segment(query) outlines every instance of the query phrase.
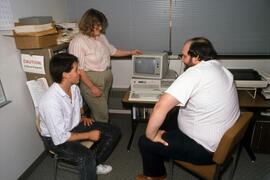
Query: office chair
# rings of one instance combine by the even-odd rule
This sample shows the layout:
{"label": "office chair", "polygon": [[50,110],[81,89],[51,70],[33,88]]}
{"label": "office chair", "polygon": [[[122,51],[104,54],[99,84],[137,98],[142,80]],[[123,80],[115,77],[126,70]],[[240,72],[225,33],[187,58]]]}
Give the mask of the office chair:
{"label": "office chair", "polygon": [[[69,159],[59,156],[57,153],[50,149],[46,149],[48,148],[45,146],[46,152],[47,150],[48,155],[54,159],[54,180],[57,180],[57,177],[58,167],[61,167],[61,169],[66,170],[73,173],[79,174],[77,169],[75,167],[79,165],[77,163]],[[38,131],[39,135],[41,135],[40,123],[40,119],[37,111],[36,114],[36,127]],[[88,148],[92,148],[90,147],[94,144],[93,143],[92,141],[85,140],[87,141],[82,141],[81,144]],[[58,165],[62,164],[61,165],[61,166]]]}
{"label": "office chair", "polygon": [[[216,150],[213,155],[213,164],[207,165],[197,165],[187,162],[179,160],[171,160],[171,179],[173,179],[173,167],[174,163],[182,167],[186,170],[190,172],[194,175],[200,178],[208,180],[217,180],[220,176],[223,171],[228,167],[231,162],[233,162],[231,171],[230,175],[230,179],[233,179],[234,172],[236,167],[237,163],[241,150],[240,142],[244,136],[249,124],[251,118],[253,114],[252,112],[243,112],[233,126],[225,132]],[[239,147],[235,158],[233,157],[233,153],[237,146]]]}

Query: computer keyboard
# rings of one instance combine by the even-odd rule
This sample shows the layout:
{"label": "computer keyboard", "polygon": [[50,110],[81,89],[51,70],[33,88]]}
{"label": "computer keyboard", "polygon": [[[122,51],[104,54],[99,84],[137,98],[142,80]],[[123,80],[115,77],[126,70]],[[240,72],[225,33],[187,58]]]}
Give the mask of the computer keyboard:
{"label": "computer keyboard", "polygon": [[131,87],[135,90],[137,89],[140,90],[144,89],[147,90],[156,90],[154,89],[158,90],[159,89],[159,85],[157,84],[135,84]]}
{"label": "computer keyboard", "polygon": [[154,102],[158,101],[161,94],[162,93],[158,92],[154,91],[156,92],[130,92],[129,100],[132,101],[149,101]]}

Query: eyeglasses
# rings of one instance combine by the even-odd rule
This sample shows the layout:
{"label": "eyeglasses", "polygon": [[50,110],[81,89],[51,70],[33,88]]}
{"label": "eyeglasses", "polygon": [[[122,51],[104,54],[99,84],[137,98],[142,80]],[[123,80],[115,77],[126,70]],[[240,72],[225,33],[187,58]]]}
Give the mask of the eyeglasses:
{"label": "eyeglasses", "polygon": [[98,29],[102,28],[102,25],[98,23],[99,24],[95,24],[93,27],[94,29]]}
{"label": "eyeglasses", "polygon": [[178,59],[182,59],[183,55],[184,54],[178,54]]}

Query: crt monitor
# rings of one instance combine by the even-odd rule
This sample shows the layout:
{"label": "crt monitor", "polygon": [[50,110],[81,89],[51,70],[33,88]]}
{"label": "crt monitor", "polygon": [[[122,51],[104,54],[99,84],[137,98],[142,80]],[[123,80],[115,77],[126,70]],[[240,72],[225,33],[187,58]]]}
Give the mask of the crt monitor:
{"label": "crt monitor", "polygon": [[167,53],[145,53],[147,54],[137,55],[133,55],[132,58],[132,77],[135,78],[158,79],[162,79],[165,78],[169,68],[169,64],[168,57]]}

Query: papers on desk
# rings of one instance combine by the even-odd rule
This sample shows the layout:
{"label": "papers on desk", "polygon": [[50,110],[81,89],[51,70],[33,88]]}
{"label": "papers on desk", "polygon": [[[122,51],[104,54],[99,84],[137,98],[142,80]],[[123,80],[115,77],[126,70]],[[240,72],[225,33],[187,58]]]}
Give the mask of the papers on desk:
{"label": "papers on desk", "polygon": [[262,89],[261,94],[262,92],[262,94],[265,98],[266,99],[270,99],[270,86],[269,86],[266,88]]}
{"label": "papers on desk", "polygon": [[263,116],[270,116],[270,111],[262,111],[260,114]]}
{"label": "papers on desk", "polygon": [[270,73],[264,72],[265,71],[260,71],[259,73],[262,77],[268,81],[268,84],[270,84]]}
{"label": "papers on desk", "polygon": [[262,94],[265,98],[266,99],[270,99],[270,74],[265,72],[260,72],[261,76],[267,80],[268,82],[268,86],[266,88],[262,89],[261,94],[262,92]]}
{"label": "papers on desk", "polygon": [[32,33],[46,31],[55,29],[54,28],[52,23],[46,23],[48,24],[32,25],[19,25],[14,27],[14,30],[16,34],[20,35],[24,35],[26,33]]}

